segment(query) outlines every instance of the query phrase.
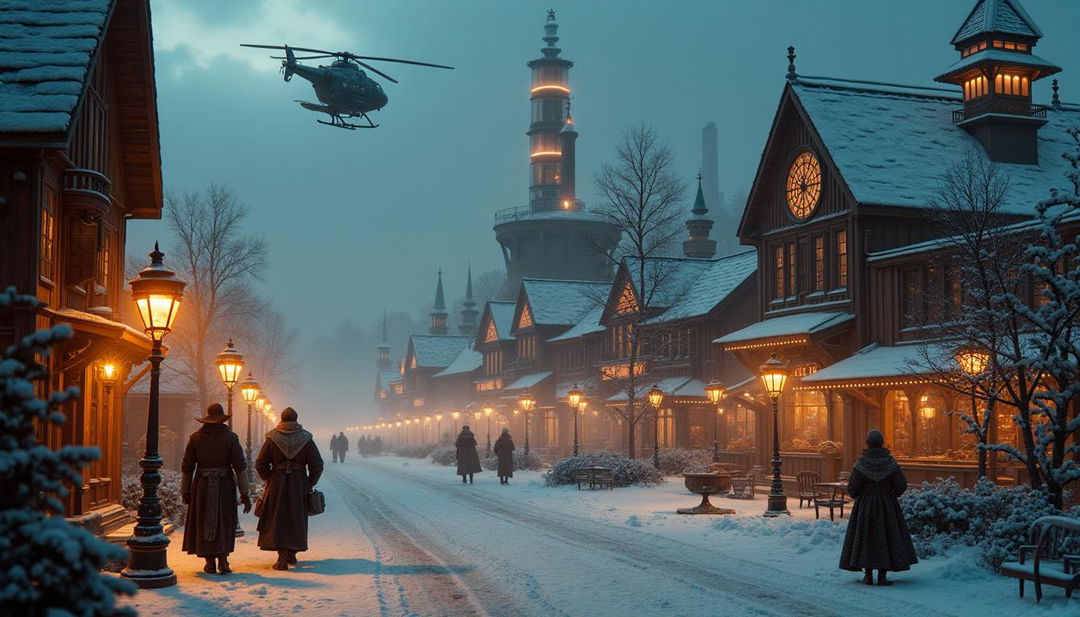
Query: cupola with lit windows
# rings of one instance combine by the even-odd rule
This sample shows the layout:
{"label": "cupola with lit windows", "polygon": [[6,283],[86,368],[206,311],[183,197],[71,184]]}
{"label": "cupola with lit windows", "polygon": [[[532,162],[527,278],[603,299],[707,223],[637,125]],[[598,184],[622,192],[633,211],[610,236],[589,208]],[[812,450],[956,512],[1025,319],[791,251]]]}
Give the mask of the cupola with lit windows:
{"label": "cupola with lit windows", "polygon": [[1038,164],[1037,132],[1046,122],[1046,107],[1032,103],[1031,86],[1037,80],[1060,71],[1059,67],[1031,53],[1042,33],[1017,0],[978,0],[950,42],[962,57],[945,72],[937,77],[936,81],[958,85],[963,88],[964,108],[953,112],[953,122],[962,127],[980,142],[992,160],[1005,163]]}

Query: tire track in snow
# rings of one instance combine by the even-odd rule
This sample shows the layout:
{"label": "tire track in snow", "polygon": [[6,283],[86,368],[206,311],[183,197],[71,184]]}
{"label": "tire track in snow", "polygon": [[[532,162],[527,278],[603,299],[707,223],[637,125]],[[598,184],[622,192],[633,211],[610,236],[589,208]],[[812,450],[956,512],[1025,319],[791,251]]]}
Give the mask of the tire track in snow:
{"label": "tire track in snow", "polygon": [[[820,581],[724,555],[725,570],[705,568],[693,561],[675,556],[702,551],[697,547],[644,532],[623,530],[571,515],[544,510],[534,505],[523,506],[518,502],[476,492],[449,491],[447,485],[413,473],[375,463],[370,467],[397,479],[417,484],[499,520],[515,522],[529,530],[588,551],[602,550],[614,560],[632,567],[647,569],[656,568],[668,581],[675,579],[703,593],[726,595],[746,602],[750,611],[755,605],[766,609],[760,613],[802,617],[839,617],[853,615],[864,617],[893,617],[899,614],[914,617],[950,617],[944,611],[889,597],[890,607],[884,610],[869,608],[881,603],[880,595],[862,589],[844,588],[844,592],[858,597],[840,598],[834,592],[835,588],[822,589]],[[768,570],[766,577],[752,576],[751,571]],[[573,516],[573,525],[563,524]],[[711,553],[705,561],[717,559]],[[792,583],[798,583],[797,591],[792,589]]]}

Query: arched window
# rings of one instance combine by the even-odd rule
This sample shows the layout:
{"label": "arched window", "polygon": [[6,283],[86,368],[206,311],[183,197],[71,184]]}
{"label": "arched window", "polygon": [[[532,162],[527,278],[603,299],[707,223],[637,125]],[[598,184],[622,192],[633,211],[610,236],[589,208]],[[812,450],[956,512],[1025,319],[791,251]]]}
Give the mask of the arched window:
{"label": "arched window", "polygon": [[917,428],[915,439],[917,446],[917,456],[944,456],[951,449],[951,437],[950,422],[955,423],[958,419],[949,416],[946,412],[947,408],[945,398],[934,391],[926,391],[920,395],[917,415],[915,419]]}

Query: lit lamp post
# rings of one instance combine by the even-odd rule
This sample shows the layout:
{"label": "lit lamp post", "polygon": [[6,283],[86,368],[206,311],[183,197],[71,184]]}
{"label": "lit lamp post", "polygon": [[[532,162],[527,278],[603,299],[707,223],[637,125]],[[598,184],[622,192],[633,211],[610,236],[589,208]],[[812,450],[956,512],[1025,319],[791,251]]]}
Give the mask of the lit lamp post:
{"label": "lit lamp post", "polygon": [[492,451],[491,432],[491,416],[494,410],[494,409],[490,403],[485,403],[483,410],[484,414],[487,418],[487,453],[490,455]]}
{"label": "lit lamp post", "polygon": [[441,420],[444,415],[440,413],[436,413],[434,417],[435,417],[436,421],[436,440],[435,438],[436,443],[441,442]]}
{"label": "lit lamp post", "polygon": [[260,386],[249,371],[248,377],[240,384],[241,395],[247,406],[246,457],[247,471],[249,490],[255,488],[253,469],[252,446],[252,412],[254,403],[258,400],[261,392]]}
{"label": "lit lamp post", "polygon": [[129,558],[128,564],[121,574],[143,588],[170,587],[176,583],[176,575],[167,563],[168,538],[164,535],[161,523],[161,504],[157,492],[161,479],[159,472],[163,462],[158,453],[160,368],[163,359],[162,340],[171,330],[180,305],[185,283],[163,264],[163,255],[155,244],[150,265],[142,270],[129,284],[145,333],[152,339],[152,351],[148,359],[151,366],[145,454],[139,463],[142,471],[140,481],[143,492],[137,511],[137,525],[127,543]]}
{"label": "lit lamp post", "polygon": [[772,461],[773,473],[770,492],[768,496],[767,509],[763,515],[767,517],[774,517],[782,515],[791,515],[786,505],[786,498],[781,477],[782,462],[779,452],[778,419],[778,400],[782,393],[788,377],[788,369],[773,353],[768,361],[760,367],[759,374],[765,389],[772,401],[773,419],[773,457]]}
{"label": "lit lamp post", "polygon": [[718,432],[719,416],[723,411],[719,403],[726,398],[727,394],[726,390],[717,379],[713,379],[705,388],[708,399],[716,408],[713,415],[714,420],[713,463],[719,463],[719,449]]}
{"label": "lit lamp post", "polygon": [[[233,389],[239,381],[244,365],[243,355],[236,349],[231,337],[222,351],[217,355],[215,360],[221,379],[227,390],[227,412],[229,416],[228,423],[229,429],[233,428]],[[235,531],[235,537],[242,537],[244,533],[237,518],[237,525]]]}
{"label": "lit lamp post", "polygon": [[461,415],[461,412],[455,409],[450,414],[454,422],[454,436],[458,435],[458,421]]}
{"label": "lit lamp post", "polygon": [[576,384],[567,394],[567,399],[574,415],[574,429],[573,456],[579,456],[579,442],[578,419],[581,405],[583,401],[583,393],[579,390]]}
{"label": "lit lamp post", "polygon": [[[977,405],[976,394],[977,378],[986,371],[989,363],[989,354],[980,350],[967,347],[957,351],[956,359],[961,368],[968,376],[971,381],[971,390],[970,397],[972,418],[977,418],[976,409]],[[988,399],[986,423],[988,430],[987,443],[997,443],[997,433],[996,418],[991,417],[992,406]],[[989,473],[991,480],[997,481],[997,457],[992,453],[987,453],[986,457],[990,466]],[[987,469],[979,469],[980,473],[986,473]]]}
{"label": "lit lamp post", "polygon": [[529,443],[529,435],[530,415],[536,403],[536,399],[526,390],[518,397],[518,403],[524,413],[525,431],[525,444],[524,449],[525,457],[529,455],[530,448]]}
{"label": "lit lamp post", "polygon": [[649,404],[654,408],[655,416],[654,439],[654,446],[653,463],[655,468],[660,469],[659,456],[660,411],[659,410],[664,398],[664,393],[656,384],[648,392],[646,396]]}

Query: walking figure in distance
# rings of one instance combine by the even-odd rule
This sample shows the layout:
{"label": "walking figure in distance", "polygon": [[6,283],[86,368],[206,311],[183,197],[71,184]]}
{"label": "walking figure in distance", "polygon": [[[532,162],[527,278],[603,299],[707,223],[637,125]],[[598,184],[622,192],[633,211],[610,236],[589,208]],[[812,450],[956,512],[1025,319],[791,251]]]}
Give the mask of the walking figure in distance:
{"label": "walking figure in distance", "polygon": [[341,431],[337,439],[338,455],[339,462],[344,463],[346,455],[349,449],[349,439]]}
{"label": "walking figure in distance", "polygon": [[878,571],[877,585],[882,586],[892,585],[887,579],[886,571],[906,571],[917,561],[914,546],[897,498],[906,490],[907,480],[889,450],[883,447],[883,434],[876,430],[871,430],[866,437],[867,448],[856,462],[849,480],[848,493],[855,501],[850,515],[840,561],[841,569],[866,572],[862,581],[866,585],[873,585],[873,569]]}
{"label": "walking figure in distance", "polygon": [[237,506],[237,489],[245,513],[252,509],[245,471],[246,463],[237,435],[225,424],[229,417],[220,404],[214,403],[208,407],[206,415],[197,419],[203,425],[189,437],[181,465],[181,493],[184,503],[188,505],[183,542],[183,551],[205,558],[204,572],[226,574],[232,572],[228,560],[229,554],[235,550],[235,531],[238,521]]}
{"label": "walking figure in distance", "polygon": [[493,448],[498,460],[497,473],[501,484],[505,485],[509,483],[509,478],[513,477],[514,464],[513,455],[515,446],[508,428],[503,428],[500,436],[496,441]]}
{"label": "walking figure in distance", "polygon": [[282,410],[280,423],[268,433],[255,463],[256,472],[266,483],[262,506],[259,512],[258,545],[261,550],[277,551],[278,558],[272,567],[277,570],[288,570],[289,565],[297,563],[296,553],[308,550],[308,528],[307,497],[323,473],[324,463],[310,433],[298,423],[298,414],[292,407]]}
{"label": "walking figure in distance", "polygon": [[338,457],[339,447],[339,439],[337,435],[332,435],[329,448],[332,454],[332,463],[339,463]]}
{"label": "walking figure in distance", "polygon": [[471,432],[470,427],[466,425],[462,429],[455,442],[457,461],[457,474],[462,477],[462,483],[473,484],[473,475],[482,471],[482,469],[477,451],[477,441],[475,435]]}

